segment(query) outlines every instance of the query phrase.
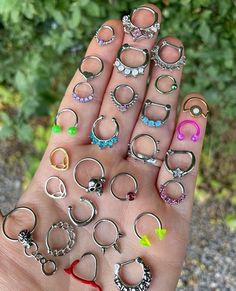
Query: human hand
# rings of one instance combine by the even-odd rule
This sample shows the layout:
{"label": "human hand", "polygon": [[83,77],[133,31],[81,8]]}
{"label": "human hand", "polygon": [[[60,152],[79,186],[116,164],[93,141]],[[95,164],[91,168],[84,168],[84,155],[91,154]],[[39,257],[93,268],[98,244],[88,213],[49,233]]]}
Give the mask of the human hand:
{"label": "human hand", "polygon": [[[113,282],[114,272],[114,264],[140,256],[150,268],[153,276],[150,290],[162,291],[175,289],[182,267],[187,245],[195,184],[206,123],[205,118],[198,118],[197,122],[201,129],[200,139],[195,143],[188,139],[181,141],[177,139],[176,130],[176,113],[182,69],[170,72],[153,65],[147,67],[144,74],[134,78],[124,76],[113,67],[119,47],[124,43],[151,50],[155,42],[155,38],[134,42],[130,36],[124,33],[121,21],[111,20],[105,23],[115,30],[115,40],[107,46],[99,46],[94,38],[91,42],[85,55],[97,55],[104,63],[104,69],[101,75],[88,82],[94,87],[96,97],[91,102],[84,104],[76,102],[71,96],[74,86],[85,79],[79,71],[76,72],[67,89],[59,109],[71,108],[79,115],[78,135],[74,137],[68,136],[64,130],[61,134],[52,134],[47,148],[40,165],[30,185],[18,202],[18,206],[26,206],[32,208],[37,217],[37,224],[33,237],[39,246],[39,251],[47,258],[55,260],[59,270],[52,276],[45,276],[41,271],[37,261],[24,257],[20,243],[11,243],[1,234],[0,241],[0,286],[1,290],[94,290],[87,286],[83,285],[65,273],[63,269],[69,267],[72,261],[80,257],[84,253],[90,251],[98,256],[98,272],[97,281],[105,291],[117,290]],[[77,235],[76,244],[68,255],[55,258],[47,254],[45,243],[46,234],[51,225],[59,221],[70,221],[67,212],[68,205],[72,205],[76,209],[81,209],[79,196],[84,196],[92,200],[96,204],[98,211],[98,218],[110,218],[116,222],[121,232],[126,235],[119,240],[121,254],[111,249],[102,257],[99,247],[92,240],[93,223],[81,228],[75,227]],[[168,205],[160,197],[159,193],[160,185],[173,178],[162,163],[158,167],[142,163],[127,156],[128,144],[131,139],[141,133],[149,134],[159,141],[160,152],[157,156],[159,160],[163,160],[169,148],[173,149],[192,151],[196,158],[196,164],[193,171],[181,179],[188,197],[179,205]],[[105,169],[106,182],[104,186],[104,193],[100,198],[93,193],[86,193],[74,183],[72,172],[77,162],[84,157],[93,157],[102,163]],[[109,192],[109,182],[112,177],[121,172],[127,172],[131,174],[137,179],[139,187],[137,198],[133,201],[117,201]],[[170,115],[166,123],[161,128],[149,127],[142,123],[139,117],[143,102],[149,98],[163,104],[171,104]],[[147,217],[143,218],[143,223],[139,225],[139,232],[149,235],[152,246],[148,248],[141,247],[133,231],[133,224],[136,217],[141,213],[146,211],[154,213],[161,219],[163,226],[167,231],[166,238],[160,242],[155,235],[156,221]],[[136,104],[124,113],[117,110],[111,101],[110,92],[120,84],[129,84],[139,95]],[[115,117],[120,125],[119,142],[111,148],[101,150],[95,145],[90,145],[89,136],[93,123],[102,114],[106,117],[97,129],[97,135],[106,138],[114,134],[114,128],[110,118]],[[55,200],[48,197],[44,192],[44,183],[51,176],[58,176],[64,181],[68,192],[66,198]],[[50,165],[49,161],[50,153],[57,147],[62,147],[68,152],[70,160],[69,170],[63,172],[56,172]],[[179,87],[170,94],[163,95],[157,92],[154,84],[157,77],[163,74],[171,74],[176,80]],[[141,275],[138,267],[134,266],[132,269],[127,267],[123,278],[130,283],[138,281]],[[14,233],[29,226],[30,222],[23,213],[14,222]],[[140,63],[140,53],[130,52],[124,55],[123,61],[134,66]],[[76,269],[80,276],[91,277],[93,273],[93,267],[89,268],[87,264],[81,262]],[[83,181],[89,180],[94,173],[98,174],[96,167],[91,162],[91,168],[85,167],[80,176]],[[163,57],[170,63],[178,57],[176,50],[168,47],[163,53]],[[173,165],[183,168],[187,168],[190,162],[181,155],[173,160]],[[137,17],[137,25],[146,26],[149,22],[146,12],[142,10]],[[145,140],[137,144],[137,150],[148,153],[152,150],[152,145]],[[99,230],[105,241],[109,241],[113,238],[110,229],[103,228]],[[130,190],[130,185],[122,180],[117,189],[120,194]],[[190,117],[189,112],[184,112],[181,108],[177,123]],[[181,46],[181,41],[172,37],[166,37],[170,43]],[[192,134],[192,127],[186,126],[184,133],[188,136]],[[158,13],[160,22],[161,14],[158,8],[152,5],[147,5]],[[163,80],[162,85],[165,89],[169,87],[169,80]],[[63,127],[71,124],[70,120],[64,120]],[[191,96],[197,96],[202,98],[199,94],[191,93],[185,99]],[[61,236],[56,243],[60,244],[64,241]],[[91,61],[90,67],[85,69],[95,70]],[[148,76],[150,76],[150,82],[147,87]],[[156,112],[150,110],[150,115]],[[81,210],[77,214],[81,216]]]}

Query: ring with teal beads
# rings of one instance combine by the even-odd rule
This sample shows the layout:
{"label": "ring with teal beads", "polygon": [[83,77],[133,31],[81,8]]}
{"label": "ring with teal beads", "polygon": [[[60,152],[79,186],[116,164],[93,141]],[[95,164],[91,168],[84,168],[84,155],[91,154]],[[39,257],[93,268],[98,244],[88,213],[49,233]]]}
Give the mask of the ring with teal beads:
{"label": "ring with teal beads", "polygon": [[[162,104],[154,102],[148,99],[144,102],[141,113],[141,121],[146,125],[150,127],[156,127],[156,128],[160,127],[165,124],[169,116],[171,108],[171,105],[167,104]],[[164,118],[162,119],[157,119],[155,120],[151,119],[146,115],[146,111],[149,106],[156,106],[162,108],[166,111],[166,114]]]}
{"label": "ring with teal beads", "polygon": [[57,113],[57,114],[54,121],[54,124],[52,128],[52,132],[55,133],[61,133],[62,131],[62,126],[58,124],[58,119],[61,114],[67,112],[73,114],[75,118],[75,122],[73,126],[68,127],[67,131],[68,135],[73,136],[75,136],[76,135],[78,131],[77,126],[78,128],[78,116],[75,111],[69,108],[65,108],[61,110]]}
{"label": "ring with teal beads", "polygon": [[[176,90],[177,90],[178,86],[176,80],[173,76],[165,74],[164,75],[160,75],[156,80],[155,83],[155,87],[158,92],[162,94],[169,94]],[[158,84],[160,80],[165,79],[166,79],[166,78],[171,80],[173,82],[170,87],[170,89],[165,91],[160,89]]]}
{"label": "ring with teal beads", "polygon": [[93,144],[98,145],[100,149],[108,148],[106,147],[112,148],[114,144],[118,142],[119,130],[119,125],[116,119],[116,118],[113,117],[112,120],[115,124],[115,130],[114,134],[111,138],[107,139],[102,139],[96,136],[95,129],[98,123],[105,118],[104,115],[101,115],[94,123],[90,134],[91,144]]}

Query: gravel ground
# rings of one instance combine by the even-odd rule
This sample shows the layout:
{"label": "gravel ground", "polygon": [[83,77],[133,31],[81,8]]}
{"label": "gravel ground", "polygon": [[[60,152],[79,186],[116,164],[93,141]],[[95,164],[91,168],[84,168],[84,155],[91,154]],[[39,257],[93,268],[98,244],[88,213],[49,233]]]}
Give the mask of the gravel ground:
{"label": "gravel ground", "polygon": [[[212,200],[201,204],[195,204],[194,207],[190,241],[183,271],[177,289],[179,291],[236,291],[236,232],[232,233],[223,222],[224,215],[229,212],[235,213],[236,209],[226,201],[219,202]],[[16,145],[15,147],[10,144],[1,144],[0,151],[0,208],[4,214],[13,208],[21,192],[22,176],[26,167],[25,161],[19,162],[21,154],[21,149]]]}

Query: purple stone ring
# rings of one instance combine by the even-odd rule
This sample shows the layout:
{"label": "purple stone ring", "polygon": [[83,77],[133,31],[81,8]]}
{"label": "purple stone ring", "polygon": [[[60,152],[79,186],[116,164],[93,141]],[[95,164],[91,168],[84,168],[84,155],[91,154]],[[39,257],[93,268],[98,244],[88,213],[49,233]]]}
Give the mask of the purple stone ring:
{"label": "purple stone ring", "polygon": [[[94,90],[93,86],[89,83],[85,81],[83,82],[81,82],[77,83],[73,89],[72,96],[76,102],[77,101],[78,101],[82,103],[86,103],[92,101],[94,97]],[[89,87],[90,92],[89,93],[87,96],[83,97],[79,94],[79,87],[83,87],[81,86],[85,86]]]}
{"label": "purple stone ring", "polygon": [[[158,21],[158,15],[154,10],[149,7],[143,6],[133,10],[130,15],[128,15],[124,16],[122,20],[124,29],[124,32],[130,34],[134,41],[139,40],[146,39],[150,39],[154,37],[156,33],[160,30],[160,24]],[[145,10],[150,12],[153,16],[153,21],[151,25],[149,26],[143,27],[139,27],[135,25],[133,21],[136,13],[140,11]]]}
{"label": "purple stone ring", "polygon": [[[114,89],[115,90],[110,92],[111,99],[113,103],[118,109],[119,111],[124,112],[126,111],[135,104],[138,98],[138,94],[136,93],[135,93],[134,89],[130,86],[126,84],[120,84]],[[117,92],[122,88],[126,88],[130,91],[131,91],[132,96],[131,97],[126,103],[122,102],[120,102],[117,98]]]}
{"label": "purple stone ring", "polygon": [[[94,37],[99,45],[102,46],[104,46],[112,43],[115,38],[115,34],[114,30],[111,26],[107,25],[102,25],[97,31]],[[103,38],[99,36],[99,35],[102,30],[110,30],[112,34],[113,35],[109,38],[111,39],[106,40]]]}

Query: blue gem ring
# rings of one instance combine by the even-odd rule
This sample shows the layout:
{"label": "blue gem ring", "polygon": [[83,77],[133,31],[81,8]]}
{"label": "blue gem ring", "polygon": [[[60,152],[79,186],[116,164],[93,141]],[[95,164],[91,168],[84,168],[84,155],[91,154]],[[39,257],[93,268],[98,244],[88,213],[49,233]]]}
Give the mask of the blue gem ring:
{"label": "blue gem ring", "polygon": [[106,147],[112,148],[114,144],[118,142],[119,130],[119,125],[116,119],[113,116],[112,121],[115,125],[115,131],[112,137],[108,139],[102,139],[97,136],[95,131],[97,124],[105,118],[104,114],[103,116],[102,114],[94,123],[92,127],[91,134],[90,133],[91,144],[93,144],[98,145],[100,149],[108,148]]}
{"label": "blue gem ring", "polygon": [[[148,99],[144,102],[141,113],[141,120],[146,126],[157,128],[163,126],[166,122],[169,117],[171,108],[171,105],[169,104],[163,104],[154,102]],[[150,106],[155,106],[165,110],[166,113],[164,118],[160,119],[151,119],[146,115],[146,111],[148,107],[152,107]]]}
{"label": "blue gem ring", "polygon": [[[114,65],[117,69],[120,74],[121,72],[124,76],[128,77],[130,76],[132,77],[136,77],[139,75],[143,75],[146,68],[149,62],[149,53],[147,49],[141,49],[130,45],[126,43],[127,44],[122,45],[118,52],[116,60],[114,64]],[[144,62],[138,66],[134,67],[126,65],[121,59],[121,56],[124,51],[128,51],[129,50],[137,51],[143,53],[144,57]]]}

